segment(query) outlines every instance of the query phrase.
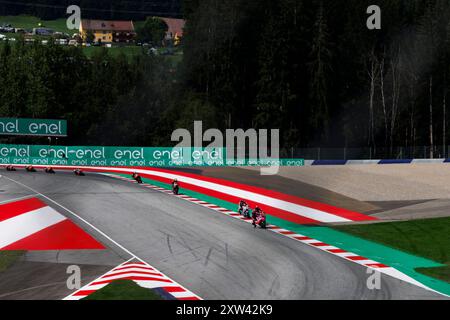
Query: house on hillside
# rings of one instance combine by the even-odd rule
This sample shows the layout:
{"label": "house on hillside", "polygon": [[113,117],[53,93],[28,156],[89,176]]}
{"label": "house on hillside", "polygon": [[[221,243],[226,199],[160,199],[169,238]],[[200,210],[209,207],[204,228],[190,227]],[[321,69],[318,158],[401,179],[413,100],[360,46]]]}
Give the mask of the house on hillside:
{"label": "house on hillside", "polygon": [[117,21],[95,20],[90,20],[82,19],[80,24],[79,31],[83,41],[86,41],[89,32],[93,33],[93,42],[108,43],[129,43],[134,41],[136,36],[134,25],[132,21]]}
{"label": "house on hillside", "polygon": [[162,20],[167,24],[168,28],[165,39],[166,41],[169,40],[173,41],[174,44],[177,45],[180,43],[181,39],[183,36],[183,31],[185,24],[185,20],[181,19],[171,18],[157,17]]}

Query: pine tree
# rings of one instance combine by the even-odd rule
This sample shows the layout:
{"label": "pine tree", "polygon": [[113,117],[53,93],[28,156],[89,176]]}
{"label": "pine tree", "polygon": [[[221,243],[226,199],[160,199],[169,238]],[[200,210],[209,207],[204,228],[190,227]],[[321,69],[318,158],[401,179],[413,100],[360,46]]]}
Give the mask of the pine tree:
{"label": "pine tree", "polygon": [[331,71],[331,63],[332,55],[330,47],[330,42],[328,28],[325,15],[323,2],[321,0],[317,13],[313,31],[313,38],[311,50],[311,60],[310,64],[311,76],[310,91],[311,107],[311,118],[312,128],[315,130],[321,130],[326,139],[328,135],[329,117],[329,102],[328,98],[329,86],[329,74]]}

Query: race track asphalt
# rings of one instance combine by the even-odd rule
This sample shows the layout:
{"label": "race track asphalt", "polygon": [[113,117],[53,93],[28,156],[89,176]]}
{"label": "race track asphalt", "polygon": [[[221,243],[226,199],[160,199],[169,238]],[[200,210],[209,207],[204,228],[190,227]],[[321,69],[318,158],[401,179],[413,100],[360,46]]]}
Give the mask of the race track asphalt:
{"label": "race track asphalt", "polygon": [[[69,173],[58,173],[52,176],[41,173],[10,172],[2,171],[1,174],[36,190],[79,215],[137,256],[205,299],[439,299],[440,295],[382,274],[381,290],[368,290],[366,283],[369,275],[364,267],[282,236],[265,230],[253,229],[251,225],[181,199],[126,182],[95,174],[89,174],[84,177],[77,177]],[[33,192],[4,178],[0,178],[0,202]],[[112,246],[109,241],[66,212],[60,211],[105,243]]]}

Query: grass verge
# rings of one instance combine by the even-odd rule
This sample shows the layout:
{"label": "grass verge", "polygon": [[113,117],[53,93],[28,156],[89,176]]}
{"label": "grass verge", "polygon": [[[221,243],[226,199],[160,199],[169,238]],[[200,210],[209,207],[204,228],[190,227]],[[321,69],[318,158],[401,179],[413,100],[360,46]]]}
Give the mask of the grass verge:
{"label": "grass verge", "polygon": [[31,29],[39,27],[39,22],[41,25],[41,27],[54,29],[52,30],[62,32],[72,34],[79,31],[75,30],[71,30],[67,28],[66,19],[64,18],[54,20],[50,20],[46,21],[33,16],[25,15],[18,15],[16,16],[0,16],[0,24],[11,24],[15,28]]}
{"label": "grass verge", "polygon": [[0,272],[4,271],[21,257],[24,253],[24,251],[0,251]]}
{"label": "grass verge", "polygon": [[416,270],[421,273],[431,277],[445,281],[449,283],[450,283],[450,265],[446,264],[448,265],[442,267],[426,268],[417,268]]}
{"label": "grass verge", "polygon": [[163,300],[163,298],[151,289],[142,288],[133,281],[129,280],[117,280],[112,282],[108,285],[85,298],[82,300]]}
{"label": "grass verge", "polygon": [[354,235],[358,237],[377,242],[412,254],[430,259],[440,263],[445,264],[445,266],[429,268],[421,268],[415,269],[420,273],[443,280],[450,283],[450,218],[425,219],[408,221],[380,223],[360,225],[354,225],[336,226],[334,229]]}
{"label": "grass verge", "polygon": [[[142,47],[136,46],[123,46],[121,47],[116,47],[106,48],[107,52],[112,56],[115,57],[119,55],[119,54],[123,54],[127,57],[129,58],[135,56],[137,56],[143,54],[143,50]],[[90,58],[95,54],[99,52],[105,48],[102,47],[91,46],[89,47],[82,47],[82,49],[85,55],[89,58]]]}

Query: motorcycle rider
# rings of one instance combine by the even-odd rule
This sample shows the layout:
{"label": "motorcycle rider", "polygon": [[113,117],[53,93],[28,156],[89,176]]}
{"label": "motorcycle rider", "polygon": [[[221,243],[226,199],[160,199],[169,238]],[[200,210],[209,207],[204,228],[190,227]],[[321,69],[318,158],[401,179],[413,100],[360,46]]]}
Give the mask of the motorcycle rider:
{"label": "motorcycle rider", "polygon": [[246,216],[246,214],[250,209],[249,205],[248,204],[245,200],[241,199],[239,205],[238,209],[238,213],[240,213],[242,215]]}
{"label": "motorcycle rider", "polygon": [[245,200],[241,199],[239,203],[238,211],[241,212],[245,205],[246,207],[247,205],[247,204]]}
{"label": "motorcycle rider", "polygon": [[259,218],[256,223],[262,228],[265,229],[266,227],[266,213],[263,211],[262,210]]}
{"label": "motorcycle rider", "polygon": [[82,170],[78,168],[73,171],[75,175],[80,176],[84,176],[84,174]]}
{"label": "motorcycle rider", "polygon": [[179,184],[177,178],[175,178],[172,182],[172,190],[174,194],[178,195],[179,191]]}
{"label": "motorcycle rider", "polygon": [[50,173],[51,174],[55,173],[55,172],[52,167],[46,167],[45,170],[46,173]]}
{"label": "motorcycle rider", "polygon": [[132,174],[132,178],[137,182],[140,184],[142,183],[142,179],[139,175],[139,174],[135,172]]}
{"label": "motorcycle rider", "polygon": [[[255,229],[257,225],[260,225],[261,227],[265,227],[265,224],[266,214],[257,206],[256,205],[255,209],[252,214],[252,218],[253,220],[252,225],[253,225]],[[261,224],[264,223],[264,226]]]}

